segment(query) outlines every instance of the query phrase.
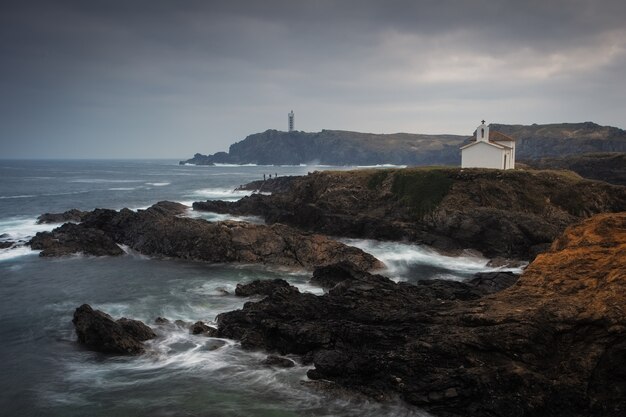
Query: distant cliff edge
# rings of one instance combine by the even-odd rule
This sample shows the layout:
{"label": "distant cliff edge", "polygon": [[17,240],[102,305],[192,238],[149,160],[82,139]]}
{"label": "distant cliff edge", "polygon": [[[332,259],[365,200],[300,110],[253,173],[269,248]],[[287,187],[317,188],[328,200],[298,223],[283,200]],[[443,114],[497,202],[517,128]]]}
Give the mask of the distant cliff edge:
{"label": "distant cliff edge", "polygon": [[[290,132],[268,130],[264,132],[250,135],[243,140],[230,145],[229,152],[220,152],[210,155],[195,154],[193,158],[179,163],[184,164],[209,165],[222,163],[231,164],[287,165],[307,164],[346,165],[372,165],[385,164],[408,165],[460,165],[459,147],[469,140],[469,136],[413,134],[402,133],[390,134],[378,134],[333,130],[324,130],[312,133],[298,131]],[[595,152],[626,152],[626,131],[615,127],[603,126],[590,122],[538,125],[518,125],[490,124],[491,128],[515,138],[517,142],[517,161],[523,161]]]}

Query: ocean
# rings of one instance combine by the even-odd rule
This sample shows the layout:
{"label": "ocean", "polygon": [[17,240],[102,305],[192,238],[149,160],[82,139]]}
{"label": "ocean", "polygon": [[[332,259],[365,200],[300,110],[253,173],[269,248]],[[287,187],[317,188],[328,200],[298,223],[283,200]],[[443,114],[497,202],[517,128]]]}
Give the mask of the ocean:
{"label": "ocean", "polygon": [[[324,291],[308,283],[311,273],[256,265],[213,265],[197,262],[149,258],[131,251],[123,257],[88,257],[79,255],[53,259],[41,258],[26,246],[0,250],[0,414],[4,416],[224,416],[286,417],[291,416],[428,416],[398,400],[383,404],[361,399],[333,398],[305,386],[307,365],[286,369],[269,369],[260,364],[267,353],[243,351],[236,341],[195,336],[176,326],[156,329],[160,337],[147,343],[148,353],[139,357],[114,357],[87,351],[77,344],[71,320],[74,309],[85,302],[117,318],[124,316],[153,324],[156,317],[192,322],[202,320],[213,325],[217,313],[239,309],[247,299],[233,296],[236,283],[260,279],[284,278],[304,291],[320,294]],[[104,160],[34,161],[0,160],[0,240],[25,242],[38,231],[50,230],[58,225],[36,225],[36,217],[45,212],[60,212],[70,209],[119,208],[143,209],[163,199],[185,203],[210,199],[237,200],[248,193],[232,191],[238,186],[266,175],[302,175],[331,166],[179,166],[175,160]],[[352,239],[342,239],[379,257],[387,266],[386,275],[397,281],[436,278],[463,280],[477,272],[495,270],[487,266],[488,260],[471,254],[455,257],[442,255],[427,247],[402,243]],[[213,222],[233,217],[189,210],[189,215]],[[260,218],[234,218],[236,220],[262,222]]]}

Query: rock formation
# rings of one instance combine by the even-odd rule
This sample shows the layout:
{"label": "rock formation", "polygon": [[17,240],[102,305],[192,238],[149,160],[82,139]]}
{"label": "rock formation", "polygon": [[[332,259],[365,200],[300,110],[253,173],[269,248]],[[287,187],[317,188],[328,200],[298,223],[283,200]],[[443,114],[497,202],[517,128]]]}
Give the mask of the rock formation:
{"label": "rock formation", "polygon": [[378,399],[399,395],[410,403],[426,409],[441,417],[480,416],[618,416],[626,411],[626,313],[623,308],[626,301],[626,213],[598,215],[570,227],[552,245],[549,251],[539,255],[514,285],[505,290],[489,295],[490,289],[479,281],[473,284],[430,282],[414,285],[393,282],[383,277],[352,270],[344,265],[337,269],[327,268],[325,274],[341,277],[324,296],[280,290],[257,302],[246,303],[243,309],[218,315],[218,335],[240,340],[244,348],[263,349],[276,353],[302,355],[302,360],[313,365],[307,376],[315,380],[327,380]]}
{"label": "rock formation", "polygon": [[384,267],[382,263],[367,253],[318,234],[300,232],[290,227],[279,224],[268,226],[229,221],[213,223],[200,219],[179,217],[188,207],[176,203],[160,202],[145,210],[132,211],[124,208],[120,211],[97,209],[84,216],[80,224],[68,223],[50,232],[40,232],[30,242],[31,248],[42,250],[40,256],[61,256],[76,253],[99,256],[103,255],[116,256],[124,253],[117,244],[125,245],[143,254],[153,256],[186,259],[217,263],[229,262],[270,264],[306,268],[348,260],[367,270]]}
{"label": "rock formation", "polygon": [[489,257],[512,257],[520,259],[529,259],[546,248],[569,225],[593,214],[626,210],[626,188],[583,179],[571,172],[442,168],[415,168],[411,169],[366,170],[343,172],[334,171],[318,172],[293,180],[289,191],[266,195],[255,194],[232,203],[220,201],[195,202],[193,209],[243,215],[261,215],[269,223],[278,222],[329,235],[390,240],[405,240],[430,245],[444,250],[470,248],[477,249]]}
{"label": "rock formation", "polygon": [[79,342],[89,349],[105,353],[137,355],[143,353],[145,350],[142,342],[156,337],[156,335],[150,328],[140,321],[123,318],[116,321],[112,319],[109,315],[98,310],[93,310],[88,304],[84,304],[75,310],[73,321]]}

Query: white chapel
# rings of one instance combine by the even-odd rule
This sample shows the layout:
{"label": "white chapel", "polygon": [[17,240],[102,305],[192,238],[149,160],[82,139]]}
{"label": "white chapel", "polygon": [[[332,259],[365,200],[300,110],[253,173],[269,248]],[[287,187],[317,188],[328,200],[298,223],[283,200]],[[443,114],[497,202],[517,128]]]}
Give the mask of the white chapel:
{"label": "white chapel", "polygon": [[515,166],[515,139],[496,131],[491,131],[488,125],[483,120],[476,130],[475,140],[461,148],[462,158],[462,168],[482,168],[505,169],[513,169]]}

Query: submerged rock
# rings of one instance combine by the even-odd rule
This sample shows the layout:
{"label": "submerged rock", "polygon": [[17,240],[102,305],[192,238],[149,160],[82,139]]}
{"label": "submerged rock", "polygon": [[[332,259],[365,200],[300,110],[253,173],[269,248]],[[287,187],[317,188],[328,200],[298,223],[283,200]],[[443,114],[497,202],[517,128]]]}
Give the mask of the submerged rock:
{"label": "submerged rock", "polygon": [[41,256],[60,256],[80,252],[91,255],[121,255],[125,252],[116,244],[123,244],[145,255],[222,263],[227,262],[271,264],[305,268],[329,264],[343,260],[349,260],[364,269],[382,268],[383,264],[379,260],[357,248],[351,247],[321,235],[302,232],[284,225],[276,224],[270,226],[228,221],[213,223],[200,219],[179,217],[188,207],[177,203],[160,202],[147,209],[134,212],[125,208],[119,211],[98,209],[88,213],[80,224],[68,223],[50,232],[39,232],[30,242],[32,249],[42,249]]}
{"label": "submerged rock", "polygon": [[204,322],[200,321],[195,322],[190,328],[190,332],[195,335],[203,334],[204,335],[211,337],[215,336],[217,333],[217,329],[213,327],[206,325]]}
{"label": "submerged rock", "polygon": [[135,355],[143,353],[145,350],[142,342],[156,337],[156,334],[147,326],[139,321],[123,318],[116,321],[112,319],[109,315],[98,310],[93,310],[88,304],[84,304],[78,307],[74,313],[73,322],[79,342],[91,350],[97,351],[105,353]]}
{"label": "submerged rock", "polygon": [[414,285],[393,282],[381,276],[350,270],[348,279],[336,280],[326,295],[320,296],[305,293],[271,294],[259,302],[247,302],[242,309],[218,315],[218,335],[240,340],[243,348],[302,355],[303,363],[312,362],[315,367],[308,372],[309,379],[329,381],[378,399],[400,397],[439,416],[612,416],[621,415],[626,408],[626,325],[626,313],[622,307],[626,304],[626,213],[599,215],[569,229],[554,242],[549,252],[539,255],[514,285],[505,290],[486,295],[499,287],[498,281],[509,283],[514,279],[508,273],[477,277],[474,283],[427,281]]}
{"label": "submerged rock", "polygon": [[8,241],[0,241],[0,249],[4,249],[9,248],[12,246],[13,246],[14,242]]}
{"label": "submerged rock", "polygon": [[295,366],[295,362],[288,358],[282,357],[275,355],[268,355],[261,363],[266,366],[282,368],[290,368]]}

